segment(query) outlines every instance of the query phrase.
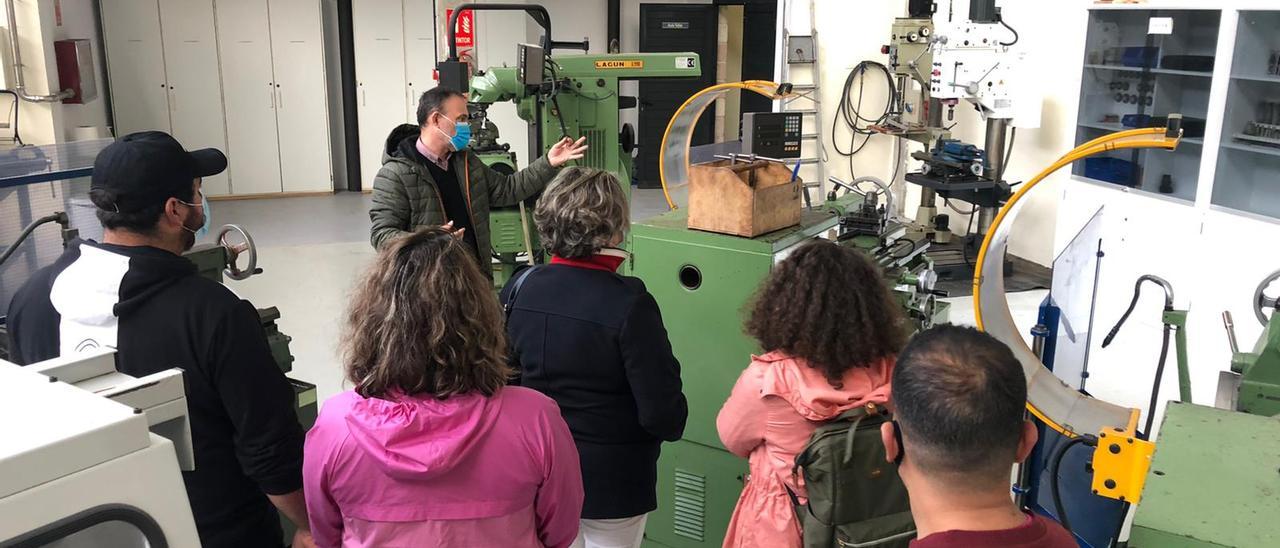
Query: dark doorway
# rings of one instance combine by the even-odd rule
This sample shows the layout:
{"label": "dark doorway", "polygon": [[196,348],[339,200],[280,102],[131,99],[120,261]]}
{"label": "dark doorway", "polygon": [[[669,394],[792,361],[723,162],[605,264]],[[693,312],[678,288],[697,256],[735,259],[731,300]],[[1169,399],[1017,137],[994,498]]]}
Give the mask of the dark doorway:
{"label": "dark doorway", "polygon": [[[777,13],[777,3],[773,1],[745,1],[744,8],[743,35],[753,39],[743,39],[742,50],[741,75],[743,80],[762,80],[771,81],[775,79],[774,64],[776,51]],[[740,109],[742,113],[753,112],[770,112],[772,108],[772,99],[753,93],[742,93]]]}
{"label": "dark doorway", "polygon": [[[661,142],[668,123],[677,108],[692,95],[716,82],[716,70],[718,27],[718,7],[710,4],[640,4],[640,52],[693,52],[699,54],[702,74],[698,79],[641,79],[639,83],[639,154],[636,166],[636,178],[640,188],[657,188],[660,184],[658,162]],[[694,130],[692,145],[709,144],[713,139],[715,110],[714,104],[703,116]]]}

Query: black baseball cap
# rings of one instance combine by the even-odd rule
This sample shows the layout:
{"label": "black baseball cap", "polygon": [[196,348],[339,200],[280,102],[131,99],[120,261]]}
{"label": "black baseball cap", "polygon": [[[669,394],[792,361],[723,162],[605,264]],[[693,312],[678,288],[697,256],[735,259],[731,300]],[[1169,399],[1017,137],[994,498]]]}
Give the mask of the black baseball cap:
{"label": "black baseball cap", "polygon": [[216,175],[227,168],[227,158],[221,151],[211,148],[192,151],[185,150],[180,143],[169,134],[157,130],[130,134],[119,139],[102,150],[95,160],[91,181],[91,198],[99,208],[110,211],[133,212],[162,202],[175,193],[190,187],[194,179]]}

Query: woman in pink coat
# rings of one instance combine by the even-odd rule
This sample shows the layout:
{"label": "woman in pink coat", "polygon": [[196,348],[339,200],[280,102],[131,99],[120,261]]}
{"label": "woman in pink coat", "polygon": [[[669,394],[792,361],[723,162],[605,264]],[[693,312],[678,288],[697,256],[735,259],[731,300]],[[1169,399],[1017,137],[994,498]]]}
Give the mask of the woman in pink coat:
{"label": "woman in pink coat", "polygon": [[805,446],[817,425],[853,408],[872,402],[882,404],[888,403],[893,357],[905,342],[899,310],[878,266],[859,252],[827,241],[816,241],[800,248],[774,269],[760,291],[745,328],[767,352],[755,358],[739,378],[716,420],[720,439],[732,453],[749,459],[750,473],[725,537],[724,547],[800,548],[801,530],[787,488],[804,499],[804,485],[792,473],[795,457]]}
{"label": "woman in pink coat", "polygon": [[504,386],[510,374],[506,361],[502,315],[488,277],[483,275],[464,241],[444,229],[429,229],[401,238],[384,249],[355,292],[348,314],[344,358],[347,377],[355,387],[326,401],[315,426],[306,437],[303,477],[306,501],[314,540],[320,547],[568,547],[576,537],[584,497],[575,443],[554,402],[536,391]]}

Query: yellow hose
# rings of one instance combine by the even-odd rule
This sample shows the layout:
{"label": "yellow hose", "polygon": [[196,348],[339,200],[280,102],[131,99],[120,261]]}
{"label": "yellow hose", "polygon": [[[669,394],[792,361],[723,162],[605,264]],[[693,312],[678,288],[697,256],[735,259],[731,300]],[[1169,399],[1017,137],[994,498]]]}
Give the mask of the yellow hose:
{"label": "yellow hose", "polygon": [[665,163],[665,144],[669,138],[673,127],[676,120],[687,107],[698,98],[706,94],[738,89],[748,90],[771,98],[775,100],[789,95],[777,94],[779,84],[771,81],[755,80],[748,81],[724,83],[714,85],[699,91],[685,100],[682,104],[673,114],[667,125],[660,145],[659,172],[662,190],[667,203],[671,210],[678,208],[672,199],[667,185],[664,167]]}
{"label": "yellow hose", "polygon": [[[1047,177],[1063,167],[1081,159],[1100,153],[1114,150],[1144,148],[1156,148],[1175,149],[1181,137],[1164,137],[1166,128],[1143,128],[1110,134],[1080,145],[1060,158],[1047,168],[1025,183],[1006,203],[1000,210],[985,236],[974,267],[973,295],[976,322],[979,329],[984,329],[981,298],[984,264],[998,228],[1023,197]],[[1046,415],[1029,401],[1027,407],[1030,412],[1054,430],[1072,438],[1076,434]],[[1137,412],[1135,409],[1126,428],[1131,429],[1136,427]],[[1146,138],[1154,135],[1161,135],[1161,138]]]}

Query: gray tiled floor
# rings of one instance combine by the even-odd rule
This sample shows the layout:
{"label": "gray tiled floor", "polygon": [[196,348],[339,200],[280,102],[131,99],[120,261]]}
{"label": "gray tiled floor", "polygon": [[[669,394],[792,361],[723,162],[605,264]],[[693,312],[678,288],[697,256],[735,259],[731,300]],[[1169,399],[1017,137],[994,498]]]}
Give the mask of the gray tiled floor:
{"label": "gray tiled floor", "polygon": [[[370,225],[368,214],[371,198],[368,194],[343,192],[328,196],[216,201],[210,206],[215,226],[230,224],[240,225],[250,232],[259,246],[268,247],[368,241]],[[632,189],[632,218],[641,220],[666,212],[668,207],[660,189]],[[683,194],[674,192],[674,199],[683,200]]]}
{"label": "gray tiled floor", "polygon": [[[342,322],[351,288],[374,254],[368,243],[368,194],[341,193],[333,196],[214,202],[211,206],[216,227],[228,223],[240,224],[252,233],[260,249],[259,265],[265,270],[262,274],[241,282],[228,282],[229,287],[259,307],[277,306],[282,314],[280,329],[294,338],[291,347],[296,359],[293,376],[317,384],[321,401],[346,388],[339,358]],[[636,189],[633,193],[632,218],[640,220],[668,211],[660,189]],[[1043,291],[1010,295],[1010,304],[1024,334],[1034,322]],[[952,298],[952,322],[964,324],[973,323],[972,298]],[[676,191],[673,195],[677,202],[684,202],[683,194]]]}
{"label": "gray tiled floor", "polygon": [[[370,195],[356,193],[341,193],[331,196],[219,201],[210,204],[215,228],[227,224],[238,224],[250,232],[259,248],[259,264],[264,273],[241,282],[227,281],[228,286],[258,307],[277,306],[281,312],[280,329],[293,338],[291,349],[296,359],[293,377],[317,384],[321,401],[345,388],[339,355],[342,321],[351,287],[375,254],[368,243]],[[633,195],[633,218],[641,220],[668,210],[660,189],[636,189]]]}

